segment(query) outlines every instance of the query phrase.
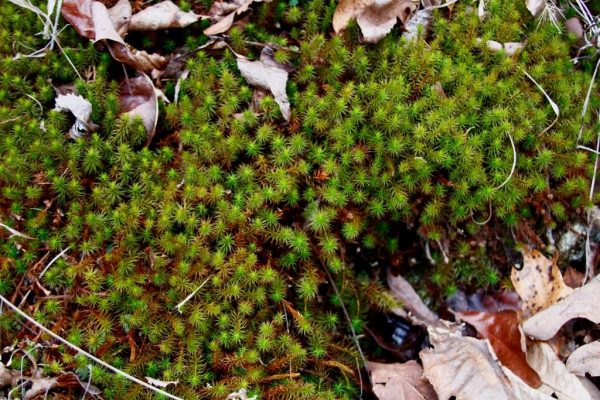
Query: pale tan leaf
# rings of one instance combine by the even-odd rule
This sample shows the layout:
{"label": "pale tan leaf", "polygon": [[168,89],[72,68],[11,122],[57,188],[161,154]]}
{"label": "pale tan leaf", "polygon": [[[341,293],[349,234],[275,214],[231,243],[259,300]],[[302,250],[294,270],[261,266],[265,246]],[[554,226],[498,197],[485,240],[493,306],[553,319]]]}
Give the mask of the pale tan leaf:
{"label": "pale tan leaf", "polygon": [[73,94],[69,94],[65,95],[59,95],[55,100],[55,109],[61,111],[69,111],[76,119],[69,131],[69,135],[73,140],[79,137],[84,133],[93,128],[93,124],[91,120],[92,106],[90,102],[81,96]]}
{"label": "pale tan leaf", "polygon": [[575,318],[585,318],[595,323],[600,323],[600,277],[596,277],[589,283],[581,288],[575,290],[566,298],[546,309],[529,318],[523,323],[523,327],[525,334],[539,340],[548,340],[554,336],[565,323]]}
{"label": "pale tan leaf", "polygon": [[430,340],[434,348],[422,350],[420,354],[424,369],[424,375],[432,384],[441,400],[446,400],[454,396],[459,399],[466,400],[505,400],[514,399],[511,389],[507,380],[494,357],[487,340],[480,340],[470,337],[463,337],[460,333],[452,332],[440,327],[428,327]]}
{"label": "pale tan leaf", "polygon": [[132,8],[129,0],[119,0],[115,5],[108,10],[109,15],[115,29],[119,36],[124,37],[127,32],[128,31],[132,16]]}
{"label": "pale tan leaf", "polygon": [[528,385],[508,368],[502,365],[502,370],[508,378],[511,384],[512,390],[514,394],[514,398],[518,400],[553,400],[554,398],[547,394],[537,389],[535,389]]}
{"label": "pale tan leaf", "polygon": [[404,279],[401,275],[394,276],[388,268],[387,277],[387,281],[393,297],[401,302],[403,306],[421,320],[429,324],[435,324],[439,317],[432,311],[427,306],[413,288],[409,282]]}
{"label": "pale tan leaf", "polygon": [[524,315],[528,316],[538,312],[546,308],[569,295],[573,290],[565,285],[560,271],[556,263],[556,257],[552,260],[550,260],[538,251],[534,250],[530,251],[524,249],[523,254],[524,264],[520,270],[513,267],[511,274],[511,280],[515,289],[523,301],[523,307]]}
{"label": "pale tan leaf", "polygon": [[600,400],[600,391],[592,381],[585,377],[579,376],[578,377],[579,381],[580,381],[592,400]]}
{"label": "pale tan leaf", "polygon": [[580,347],[573,351],[567,360],[566,365],[568,370],[576,375],[583,376],[588,373],[592,376],[600,376],[600,341],[595,341]]}
{"label": "pale tan leaf", "polygon": [[155,88],[150,78],[146,74],[141,74],[140,76],[127,80],[121,83],[119,100],[120,100],[121,112],[126,114],[133,118],[140,116],[148,134],[148,142],[151,140],[155,133],[158,117],[158,100]]}
{"label": "pale tan leaf", "polygon": [[526,4],[527,8],[531,13],[534,17],[536,17],[540,15],[546,7],[547,6],[546,1],[547,0],[526,0]]}
{"label": "pale tan leaf", "polygon": [[375,43],[389,33],[396,24],[398,19],[404,24],[407,22],[417,7],[416,4],[409,0],[341,0],[337,6],[333,18],[333,23],[334,31],[338,33],[347,27],[348,23],[355,18],[362,32],[364,42]]}
{"label": "pale tan leaf", "polygon": [[537,371],[543,383],[553,389],[555,394],[559,400],[592,400],[584,386],[576,376],[568,371],[566,366],[558,357],[547,343],[538,342],[529,347],[527,355],[527,359],[532,368]]}
{"label": "pale tan leaf", "polygon": [[291,112],[286,90],[288,74],[284,66],[276,62],[273,58],[273,50],[266,46],[262,51],[259,61],[252,61],[242,58],[237,58],[237,64],[241,74],[249,84],[269,91],[273,94],[275,100],[279,106],[282,115],[286,121],[289,121]]}
{"label": "pale tan leaf", "polygon": [[153,386],[161,388],[165,388],[170,385],[174,385],[175,387],[178,383],[179,385],[179,380],[171,381],[164,381],[160,380],[150,377],[146,376],[145,378],[147,382]]}
{"label": "pale tan leaf", "polygon": [[404,363],[385,364],[367,361],[366,368],[370,374],[374,392],[379,400],[429,400],[436,399],[437,397],[432,387],[422,376],[423,371],[421,366],[416,361],[412,360]]}
{"label": "pale tan leaf", "polygon": [[208,36],[214,35],[226,32],[232,25],[235,19],[235,17],[247,11],[253,2],[259,2],[262,0],[221,0],[214,2],[209,12],[209,16],[214,22],[213,24],[204,30],[204,34]]}
{"label": "pale tan leaf", "polygon": [[183,11],[175,4],[171,0],[166,0],[146,8],[132,16],[129,29],[132,31],[154,31],[162,29],[177,28],[183,28],[197,21],[201,16],[190,11],[188,12]]}
{"label": "pale tan leaf", "polygon": [[416,41],[419,37],[419,31],[422,35],[426,35],[429,28],[431,24],[432,13],[431,9],[426,8],[418,10],[408,21],[405,25],[405,31],[402,36],[409,42]]}

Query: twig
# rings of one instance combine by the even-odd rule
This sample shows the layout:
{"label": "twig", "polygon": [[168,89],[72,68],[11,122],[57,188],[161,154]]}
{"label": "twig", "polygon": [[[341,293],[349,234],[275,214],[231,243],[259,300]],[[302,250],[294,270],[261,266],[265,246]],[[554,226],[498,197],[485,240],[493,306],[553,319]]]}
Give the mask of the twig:
{"label": "twig", "polygon": [[551,98],[543,88],[533,77],[524,70],[523,71],[523,72],[540,90],[544,95],[549,102],[552,108],[556,115],[556,116],[552,123],[543,130],[539,135],[543,134],[553,127],[558,120],[560,115],[560,111],[558,106]]}
{"label": "twig", "polygon": [[512,177],[516,168],[517,160],[517,153],[515,144],[513,139],[511,135],[509,133],[508,136],[512,147],[513,155],[513,161],[512,165],[511,170],[508,177],[498,186],[494,188],[494,190],[498,190],[505,186],[510,180]]}
{"label": "twig", "polygon": [[2,227],[9,231],[11,233],[11,237],[14,236],[16,236],[28,239],[33,239],[33,238],[26,235],[4,224],[0,222],[0,227]]}
{"label": "twig", "polygon": [[599,57],[594,69],[594,70],[588,89],[584,103],[581,116],[580,127],[576,143],[578,144],[581,138],[583,132],[584,126],[584,119],[587,112],[587,109],[589,105],[589,102],[592,90],[600,64],[600,57]]}
{"label": "twig", "polygon": [[181,308],[207,283],[210,278],[210,277],[211,276],[207,277],[203,283],[199,286],[182,301],[178,304],[177,303],[176,307],[180,314],[182,312]]}
{"label": "twig", "polygon": [[50,261],[47,265],[42,271],[39,276],[40,280],[46,272],[55,261],[67,252],[70,248],[70,246],[67,247],[67,248],[62,251]]}
{"label": "twig", "polygon": [[105,362],[75,345],[64,339],[47,328],[28,315],[5,298],[4,296],[0,295],[0,301],[7,305],[11,309],[36,327],[56,340],[76,351],[104,367],[117,374],[150,390],[172,399],[179,400],[184,400],[179,397],[157,388]]}
{"label": "twig", "polygon": [[[361,347],[350,317],[340,293],[326,265],[323,265],[322,261],[320,260],[323,268],[330,282],[339,301],[344,315],[347,320],[352,336],[354,342],[359,352],[360,357],[363,365],[366,365],[366,359],[363,352]],[[362,398],[363,392],[363,385],[362,374],[360,368],[358,370],[358,374],[360,382],[360,398]],[[369,381],[370,383],[370,376],[368,376]]]}
{"label": "twig", "polygon": [[492,200],[488,201],[489,215],[487,219],[485,221],[481,222],[475,220],[475,217],[474,219],[471,213],[471,218],[474,223],[481,226],[486,224],[492,219],[493,213],[491,202],[491,201]]}

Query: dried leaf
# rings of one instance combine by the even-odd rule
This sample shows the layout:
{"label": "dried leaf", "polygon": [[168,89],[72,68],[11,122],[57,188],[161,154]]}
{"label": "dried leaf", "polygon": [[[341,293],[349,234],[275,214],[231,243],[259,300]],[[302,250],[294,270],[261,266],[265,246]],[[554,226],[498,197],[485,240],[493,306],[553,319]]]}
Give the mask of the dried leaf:
{"label": "dried leaf", "polygon": [[69,111],[75,116],[76,120],[69,131],[69,135],[72,139],[76,139],[89,130],[94,128],[91,119],[92,107],[91,103],[80,95],[70,94],[66,95],[59,95],[55,100],[56,105],[54,109],[61,111]]}
{"label": "dried leaf", "polygon": [[115,5],[108,10],[108,12],[114,27],[119,36],[124,37],[129,29],[132,18],[132,8],[129,0],[119,0]]}
{"label": "dried leaf", "polygon": [[94,23],[92,19],[92,6],[93,0],[63,0],[61,11],[64,18],[74,27],[78,34],[87,38],[93,40],[95,36],[95,32]]}
{"label": "dried leaf", "polygon": [[566,365],[568,370],[576,375],[583,376],[588,373],[592,376],[600,376],[600,341],[595,341],[582,346],[573,351],[567,360]]}
{"label": "dried leaf", "polygon": [[585,32],[585,31],[582,24],[580,19],[577,17],[571,17],[565,21],[565,26],[568,32],[574,35],[578,40],[582,40],[584,38]]}
{"label": "dried leaf", "polygon": [[596,277],[589,283],[581,288],[573,290],[572,294],[559,302],[526,320],[523,324],[525,334],[539,340],[548,340],[554,336],[565,323],[575,318],[585,318],[595,323],[600,323],[600,277]]}
{"label": "dried leaf", "polygon": [[139,116],[142,120],[148,134],[148,142],[151,140],[155,133],[158,117],[158,100],[154,86],[148,75],[142,74],[139,76],[128,80],[121,83],[119,101],[120,99],[121,112],[128,114],[132,118]]}
{"label": "dried leaf", "polygon": [[547,394],[537,389],[533,388],[524,382],[521,378],[516,375],[508,368],[502,367],[503,371],[509,380],[514,394],[514,398],[520,400],[554,400],[554,398]]}
{"label": "dried leaf", "polygon": [[156,387],[163,388],[165,388],[170,385],[177,385],[179,382],[179,380],[171,381],[164,381],[156,379],[146,376],[145,378],[148,383]]}
{"label": "dried leaf", "polygon": [[536,370],[540,376],[543,383],[551,388],[559,400],[592,400],[586,389],[576,376],[568,371],[565,365],[557,356],[549,345],[545,343],[540,342],[535,344],[528,349],[527,359],[532,368]]}
{"label": "dried leaf", "polygon": [[387,275],[387,280],[392,294],[395,299],[401,301],[404,307],[414,314],[419,319],[430,324],[435,324],[439,317],[427,307],[420,297],[408,282],[401,275],[394,276],[389,269]]}
{"label": "dried leaf", "polygon": [[500,362],[511,370],[528,384],[532,387],[537,388],[542,384],[539,375],[528,365],[526,357],[526,342],[525,337],[519,325],[519,320],[517,312],[509,310],[494,313],[470,311],[471,312],[459,312],[455,314],[457,318],[466,322],[475,327],[480,336],[489,340]]}
{"label": "dried leaf", "polygon": [[[506,55],[511,57],[517,54],[523,50],[525,44],[518,42],[510,42],[502,43],[492,40],[487,40],[485,43],[488,49],[493,52],[498,52],[503,50]],[[477,39],[477,43],[482,43],[481,39]]]}
{"label": "dried leaf", "polygon": [[130,14],[125,3],[120,1],[109,11],[102,2],[87,0],[80,1],[72,0],[65,0],[62,9],[63,16],[73,25],[80,35],[87,37],[95,42],[106,41],[110,53],[113,58],[137,70],[149,73],[154,69],[163,69],[169,61],[159,54],[151,54],[131,48],[122,38],[128,25],[124,20],[129,18]]}
{"label": "dried leaf", "polygon": [[546,1],[547,0],[526,0],[526,4],[527,8],[531,13],[534,17],[536,17],[540,15],[547,6]]}
{"label": "dried leaf", "polygon": [[288,74],[284,66],[276,62],[273,58],[273,50],[266,46],[261,52],[260,61],[252,61],[242,58],[237,58],[237,64],[241,74],[250,85],[258,87],[271,92],[280,108],[282,115],[286,121],[289,121],[291,112],[286,90]]}
{"label": "dried leaf", "polygon": [[162,29],[177,28],[183,28],[197,21],[201,17],[191,11],[187,12],[183,11],[175,4],[171,0],[166,0],[146,8],[132,16],[129,28],[132,31],[154,31]]}
{"label": "dried leaf", "polygon": [[384,364],[367,361],[366,366],[367,371],[370,373],[373,386],[373,391],[379,400],[429,400],[436,399],[437,397],[432,387],[422,376],[423,369],[415,360],[411,360],[403,364],[398,363],[390,364]]}
{"label": "dried leaf", "polygon": [[547,258],[537,250],[529,251],[525,250],[523,253],[524,261],[523,267],[519,270],[513,267],[511,274],[511,280],[515,289],[523,301],[524,313],[527,316],[538,312],[546,308],[569,295],[573,290],[565,285],[560,270],[556,264],[557,256],[552,261]]}
{"label": "dried leaf", "polygon": [[432,12],[430,9],[425,8],[417,11],[412,18],[411,17],[405,25],[405,31],[403,37],[409,42],[417,40],[419,37],[419,27],[422,27],[422,32],[425,36],[431,24]]}
{"label": "dried leaf", "polygon": [[388,34],[396,24],[399,18],[404,25],[407,22],[417,7],[416,4],[409,0],[341,0],[337,6],[333,18],[333,23],[334,31],[338,33],[347,27],[348,23],[353,19],[356,19],[362,33],[364,42],[375,43]]}
{"label": "dried leaf", "polygon": [[[247,11],[253,2],[259,2],[262,0],[221,0],[213,3],[213,4],[209,12],[210,18],[215,22],[210,26],[204,30],[204,34],[208,36],[214,35],[226,32],[232,25],[235,19],[235,17]],[[265,0],[265,2],[270,2],[271,0]]]}
{"label": "dried leaf", "polygon": [[501,291],[485,293],[482,289],[476,292],[468,295],[463,291],[459,289],[455,294],[446,301],[448,307],[455,311],[479,311],[494,312],[506,310],[511,310],[520,311],[522,307],[522,302],[518,295],[515,291]]}
{"label": "dried leaf", "polygon": [[572,288],[577,288],[581,287],[584,283],[585,275],[569,265],[566,270],[563,276],[563,279],[566,285]]}
{"label": "dried leaf", "polygon": [[446,400],[453,396],[463,400],[481,399],[492,400],[505,400],[514,399],[511,390],[503,373],[489,349],[489,342],[469,337],[464,337],[457,333],[438,327],[429,327],[430,340],[435,349],[423,349],[420,354],[424,369],[424,375],[432,384],[441,400]]}

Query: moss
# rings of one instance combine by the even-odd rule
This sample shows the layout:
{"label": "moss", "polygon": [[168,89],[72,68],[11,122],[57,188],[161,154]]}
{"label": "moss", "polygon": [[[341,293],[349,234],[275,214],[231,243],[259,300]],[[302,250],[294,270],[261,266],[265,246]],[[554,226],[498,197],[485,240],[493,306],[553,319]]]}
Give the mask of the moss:
{"label": "moss", "polygon": [[[390,259],[404,244],[395,227],[406,226],[432,243],[433,259],[443,259],[437,243],[446,242],[451,261],[425,273],[426,281],[439,286],[442,293],[452,293],[458,285],[498,285],[500,276],[477,239],[496,235],[490,227],[520,229],[540,223],[560,224],[575,217],[586,204],[593,161],[588,153],[576,149],[580,111],[590,78],[589,67],[575,68],[569,61],[569,41],[548,24],[538,27],[520,1],[510,5],[489,1],[490,16],[483,23],[460,2],[451,13],[436,11],[428,40],[408,43],[395,31],[375,46],[360,44],[355,26],[342,37],[330,37],[334,1],[312,0],[293,7],[283,0],[259,5],[248,26],[231,31],[231,45],[238,53],[259,54],[249,41],[270,42],[300,49],[276,50],[275,59],[295,65],[288,87],[292,109],[291,123],[283,124],[275,100],[267,94],[255,110],[251,106],[252,90],[240,76],[231,53],[197,53],[186,63],[191,72],[184,84],[178,105],[165,105],[154,142],[147,148],[141,122],[118,116],[118,85],[113,80],[117,65],[67,29],[61,39],[79,73],[95,70],[95,80],[80,81],[61,53],[48,53],[45,58],[13,60],[12,42],[38,48],[40,23],[33,15],[4,3],[0,14],[2,66],[0,81],[1,221],[36,239],[5,238],[1,247],[0,294],[11,294],[25,274],[39,275],[40,260],[69,247],[66,259],[55,262],[40,280],[43,286],[70,299],[35,301],[35,317],[49,326],[60,320],[60,334],[112,364],[134,374],[181,381],[174,391],[185,397],[221,398],[245,386],[262,398],[356,398],[359,389],[355,367],[358,356],[340,307],[343,300],[356,331],[361,332],[369,312],[389,310],[395,303],[382,288],[377,270],[362,265],[349,251],[361,247]],[[92,101],[98,131],[76,140],[68,139],[69,118],[54,110],[52,85],[74,82],[80,94]],[[94,366],[91,377],[108,398],[144,397],[139,388]],[[512,58],[479,45],[477,38],[527,42],[523,52]],[[83,380],[87,379],[86,361],[61,348],[47,360],[77,371]],[[10,315],[0,315],[0,340],[9,344],[22,329]],[[551,106],[523,71],[532,75],[559,105],[562,116],[550,130],[544,131],[554,118]],[[164,43],[163,52],[182,43],[198,43],[198,28],[190,27],[183,36]],[[514,159],[509,135],[518,153],[516,170],[504,186]],[[179,312],[176,306],[206,280],[205,284]],[[582,143],[592,142],[594,131],[586,121]],[[327,276],[331,274],[341,294],[336,295]],[[473,223],[491,218],[486,227]]]}

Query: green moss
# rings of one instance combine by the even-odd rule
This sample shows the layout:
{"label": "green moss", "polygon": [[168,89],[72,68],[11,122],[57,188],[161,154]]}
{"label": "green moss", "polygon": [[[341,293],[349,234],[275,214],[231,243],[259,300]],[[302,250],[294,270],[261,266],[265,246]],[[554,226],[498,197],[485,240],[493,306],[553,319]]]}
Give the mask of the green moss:
{"label": "green moss", "polygon": [[[499,285],[500,275],[481,248],[469,242],[489,234],[488,229],[472,222],[491,219],[487,226],[518,227],[543,221],[557,224],[575,217],[577,209],[586,205],[593,158],[575,148],[581,108],[590,77],[588,64],[578,70],[569,61],[569,41],[551,26],[536,24],[522,5],[489,1],[490,16],[482,23],[459,2],[449,18],[445,10],[435,12],[429,40],[408,43],[395,31],[376,45],[359,44],[355,26],[342,37],[331,37],[330,21],[336,2],[314,0],[292,7],[285,1],[260,4],[248,26],[229,32],[234,50],[253,56],[259,52],[248,41],[271,42],[300,49],[277,50],[274,57],[295,67],[287,87],[293,109],[290,124],[283,124],[276,101],[267,94],[254,112],[251,105],[253,91],[240,76],[232,53],[197,53],[187,63],[191,76],[184,82],[178,105],[165,105],[154,142],[147,148],[141,122],[118,116],[117,83],[111,79],[116,64],[67,29],[60,39],[78,71],[96,70],[96,80],[81,82],[60,53],[49,53],[45,58],[13,60],[12,42],[38,48],[40,23],[33,15],[10,4],[2,5],[0,100],[0,141],[1,221],[36,239],[5,238],[1,248],[0,293],[9,293],[47,252],[52,255],[68,247],[67,258],[53,264],[40,282],[55,293],[73,296],[70,301],[41,300],[35,317],[49,326],[60,319],[62,336],[135,375],[181,381],[174,391],[185,397],[221,398],[245,386],[261,398],[357,398],[358,378],[353,374],[358,356],[340,307],[343,300],[356,331],[361,332],[370,311],[387,311],[395,304],[371,272],[349,256],[348,248],[376,249],[390,258],[407,239],[395,235],[395,226],[407,226],[432,243],[448,240],[451,262],[428,272],[425,280],[439,286],[443,294],[451,294],[458,285]],[[78,92],[92,102],[98,131],[76,140],[68,139],[69,117],[54,110],[52,84],[75,82]],[[105,398],[143,397],[139,388],[94,366],[91,381],[104,388]],[[479,45],[477,40],[526,41],[524,52],[512,58]],[[48,361],[71,367],[87,380],[86,362],[63,348]],[[531,74],[560,106],[561,117],[551,130],[544,131],[554,118],[551,106],[523,71]],[[21,328],[11,316],[0,315],[1,341],[12,342]],[[183,43],[198,43],[199,27],[186,28]],[[509,136],[514,140],[518,156],[515,174],[499,189],[510,173],[514,158]],[[207,279],[206,283],[179,312],[176,306]],[[594,130],[586,122],[582,144],[593,141]],[[328,269],[341,293],[335,295],[324,268]],[[442,260],[439,248],[432,244],[433,259]],[[179,44],[168,40],[163,51]],[[28,96],[41,101],[43,111]]]}

